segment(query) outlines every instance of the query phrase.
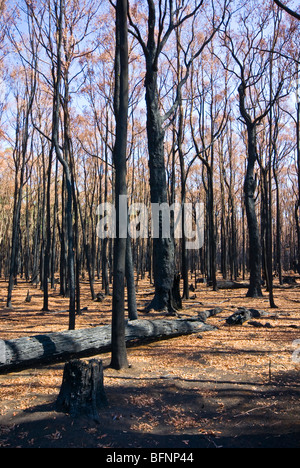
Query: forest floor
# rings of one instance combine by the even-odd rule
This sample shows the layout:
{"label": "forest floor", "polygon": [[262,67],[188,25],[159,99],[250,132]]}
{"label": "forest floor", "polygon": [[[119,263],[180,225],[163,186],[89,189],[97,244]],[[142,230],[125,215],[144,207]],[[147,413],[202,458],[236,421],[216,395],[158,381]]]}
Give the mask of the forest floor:
{"label": "forest floor", "polygon": [[[192,299],[184,302],[184,309],[179,313],[183,318],[197,315],[201,311],[217,307],[224,308],[220,314],[208,319],[207,323],[217,326],[215,330],[143,345],[128,349],[130,368],[119,372],[109,368],[110,354],[101,355],[104,365],[104,383],[109,405],[101,411],[101,422],[97,424],[85,418],[74,420],[66,415],[55,412],[55,403],[61,385],[64,363],[59,363],[0,375],[0,448],[178,448],[300,448],[300,365],[292,357],[297,350],[295,340],[300,340],[300,284],[295,287],[275,288],[275,299],[279,309],[270,310],[267,293],[260,299],[247,299],[245,289],[213,291],[204,285],[199,285],[196,291],[191,293]],[[49,313],[41,313],[42,295],[40,290],[20,281],[13,294],[13,310],[5,309],[6,283],[0,281],[0,339],[10,339],[68,329],[68,300],[60,298],[57,291],[51,292]],[[88,308],[77,320],[77,329],[109,324],[111,312],[111,296],[101,303],[90,301],[88,283],[82,282],[82,308]],[[225,319],[242,306],[270,312],[270,317],[255,321],[268,326],[257,328],[247,322],[241,326],[226,326]],[[137,296],[140,318],[160,318],[158,313],[143,314],[143,308],[151,297],[152,286],[146,281],[139,283]],[[31,304],[25,303],[28,288],[32,297]]]}

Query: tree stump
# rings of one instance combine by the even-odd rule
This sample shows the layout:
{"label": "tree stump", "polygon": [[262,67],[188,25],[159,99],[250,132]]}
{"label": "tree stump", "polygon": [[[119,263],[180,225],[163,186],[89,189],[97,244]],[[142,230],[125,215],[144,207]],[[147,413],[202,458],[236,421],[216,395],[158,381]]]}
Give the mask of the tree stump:
{"label": "tree stump", "polygon": [[65,364],[62,384],[56,404],[57,411],[66,413],[73,417],[83,416],[87,416],[98,422],[100,421],[99,410],[106,405],[107,401],[104,388],[103,379],[103,366],[101,360],[94,359],[89,361],[77,360],[73,360]]}

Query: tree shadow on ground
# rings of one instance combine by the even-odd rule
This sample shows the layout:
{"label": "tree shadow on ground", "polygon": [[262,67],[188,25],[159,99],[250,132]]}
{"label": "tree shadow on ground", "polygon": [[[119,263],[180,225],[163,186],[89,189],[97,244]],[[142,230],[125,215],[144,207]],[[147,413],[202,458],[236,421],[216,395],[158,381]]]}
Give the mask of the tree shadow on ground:
{"label": "tree shadow on ground", "polygon": [[[167,378],[159,381],[155,379],[145,381],[145,385],[140,385],[137,381],[119,376],[116,384],[112,383],[107,387],[108,406],[101,411],[99,424],[85,417],[73,419],[67,415],[55,412],[55,399],[49,397],[39,404],[16,416],[9,421],[0,421],[0,447],[43,448],[150,448],[154,449],[209,448],[300,448],[300,423],[299,419],[300,389],[293,386],[286,386],[282,380],[281,385],[251,388],[226,379],[222,382],[206,382],[183,379],[179,380]],[[284,376],[291,379],[293,376]]]}

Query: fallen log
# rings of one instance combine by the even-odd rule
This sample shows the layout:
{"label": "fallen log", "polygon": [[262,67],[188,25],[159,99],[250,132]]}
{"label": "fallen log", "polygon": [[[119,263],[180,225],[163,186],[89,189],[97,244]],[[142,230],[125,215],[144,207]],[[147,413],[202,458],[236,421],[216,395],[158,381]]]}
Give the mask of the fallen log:
{"label": "fallen log", "polygon": [[204,322],[209,318],[215,316],[220,313],[224,310],[218,307],[216,308],[201,312],[198,313],[198,319]]}
{"label": "fallen log", "polygon": [[[111,350],[111,325],[105,326],[54,333],[29,337],[23,337],[13,340],[0,340],[0,371],[8,371],[12,369],[20,369],[39,364],[61,361],[71,358],[92,356],[106,352]],[[126,323],[125,338],[127,346],[139,345],[149,341],[172,338],[178,336],[214,330],[215,327],[205,324],[201,321],[196,319],[174,319],[166,320],[137,320]]]}
{"label": "fallen log", "polygon": [[236,312],[226,319],[226,324],[229,325],[241,325],[246,322],[252,319],[253,318],[263,318],[270,317],[270,314],[264,311],[260,310],[253,309],[249,309],[242,307],[240,307],[237,312]]}
{"label": "fallen log", "polygon": [[248,324],[256,328],[266,328],[271,329],[269,328],[273,328],[275,327],[268,322],[264,324],[260,323],[262,322],[253,321],[249,321]]}
{"label": "fallen log", "polygon": [[233,281],[227,281],[223,280],[225,281],[217,281],[217,288],[222,290],[231,289],[245,289],[249,288],[249,284],[247,283],[241,283]]}

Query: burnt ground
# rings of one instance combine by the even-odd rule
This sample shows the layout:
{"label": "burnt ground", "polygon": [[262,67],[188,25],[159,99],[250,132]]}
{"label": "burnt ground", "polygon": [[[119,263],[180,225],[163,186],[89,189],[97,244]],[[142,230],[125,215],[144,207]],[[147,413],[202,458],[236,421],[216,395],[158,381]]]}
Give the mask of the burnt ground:
{"label": "burnt ground", "polygon": [[[127,350],[131,368],[118,372],[109,368],[110,354],[98,356],[104,362],[104,382],[108,403],[100,412],[100,424],[85,417],[75,419],[55,411],[55,403],[61,385],[64,363],[56,364],[0,375],[0,448],[149,448],[153,449],[228,448],[300,448],[300,364],[295,362],[296,340],[300,339],[299,291],[298,286],[274,290],[278,308],[274,312],[269,307],[267,296],[261,299],[246,300],[244,290],[221,290],[215,293],[202,285],[198,287],[194,298],[185,302],[182,317],[195,316],[197,312],[218,306],[224,308],[220,315],[207,320],[218,328],[213,331],[148,344]],[[41,314],[41,292],[34,289],[30,291],[33,297],[30,304],[23,303],[29,286],[21,282],[14,294],[14,309],[8,312],[0,302],[0,340],[67,329],[66,303],[53,292],[51,300],[52,313]],[[107,324],[110,318],[111,298],[107,298],[102,304],[89,301],[87,285],[83,285],[83,306],[89,309],[78,319],[77,328]],[[258,320],[260,329],[246,322],[243,326],[227,327],[224,320],[240,306],[247,306],[268,312],[270,317]],[[150,285],[144,284],[139,288],[138,297],[141,318],[157,318],[157,314],[144,315],[142,310],[151,292]],[[5,296],[5,286],[4,282],[0,286],[0,298]]]}

